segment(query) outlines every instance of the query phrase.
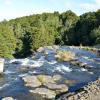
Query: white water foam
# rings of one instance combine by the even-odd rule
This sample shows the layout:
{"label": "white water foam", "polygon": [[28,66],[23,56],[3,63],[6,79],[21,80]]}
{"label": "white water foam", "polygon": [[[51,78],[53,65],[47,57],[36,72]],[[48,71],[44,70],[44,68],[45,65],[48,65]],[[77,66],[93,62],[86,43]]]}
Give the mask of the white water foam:
{"label": "white water foam", "polygon": [[81,71],[87,71],[87,69],[81,68]]}
{"label": "white water foam", "polygon": [[7,70],[3,73],[6,74],[11,74],[16,73],[8,70]]}
{"label": "white water foam", "polygon": [[56,64],[58,62],[56,61],[52,61],[47,63],[51,64]]}
{"label": "white water foam", "polygon": [[4,84],[4,85],[0,87],[0,91],[1,90],[6,87],[10,85],[11,84]]}
{"label": "white water foam", "polygon": [[71,72],[73,70],[67,66],[61,65],[60,65],[56,67],[56,70],[60,72]]}

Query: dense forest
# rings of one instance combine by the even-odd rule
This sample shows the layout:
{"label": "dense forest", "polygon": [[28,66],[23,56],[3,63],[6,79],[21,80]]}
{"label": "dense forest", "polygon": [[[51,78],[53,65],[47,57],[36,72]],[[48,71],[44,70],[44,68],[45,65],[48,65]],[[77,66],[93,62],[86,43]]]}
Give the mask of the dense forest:
{"label": "dense forest", "polygon": [[26,57],[31,54],[38,48],[42,46],[51,45],[55,45],[53,44],[60,45],[74,45],[79,46],[80,44],[86,46],[91,46],[95,45],[100,44],[100,10],[99,10],[95,12],[90,12],[80,15],[82,16],[78,16],[70,10],[63,13],[56,12],[52,13],[34,14],[36,15],[27,16],[15,19],[8,21],[5,20],[0,23],[0,57],[10,58],[13,57]]}

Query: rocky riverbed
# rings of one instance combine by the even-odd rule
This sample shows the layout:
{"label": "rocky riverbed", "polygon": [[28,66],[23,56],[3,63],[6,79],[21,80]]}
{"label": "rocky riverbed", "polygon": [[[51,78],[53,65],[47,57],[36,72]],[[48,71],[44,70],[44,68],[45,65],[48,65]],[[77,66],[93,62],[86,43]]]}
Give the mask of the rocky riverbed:
{"label": "rocky riverbed", "polygon": [[99,77],[96,81],[88,83],[89,84],[81,88],[73,93],[66,94],[60,97],[59,100],[100,100],[100,79]]}
{"label": "rocky riverbed", "polygon": [[17,100],[56,100],[54,99],[61,100],[99,100],[98,98],[94,99],[90,99],[92,98],[91,94],[95,95],[93,97],[97,94],[100,93],[100,79],[99,81],[100,73],[100,57],[95,53],[77,47],[59,46],[48,46],[46,47],[42,47],[37,50],[32,56],[24,59],[14,59],[6,60],[5,58],[5,66],[4,73],[3,77],[0,77],[0,99],[5,98],[10,98],[10,97]]}

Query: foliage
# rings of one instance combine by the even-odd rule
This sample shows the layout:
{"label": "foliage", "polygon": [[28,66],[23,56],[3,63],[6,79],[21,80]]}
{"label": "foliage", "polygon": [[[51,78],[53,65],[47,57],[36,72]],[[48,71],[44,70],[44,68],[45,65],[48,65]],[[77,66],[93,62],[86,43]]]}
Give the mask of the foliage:
{"label": "foliage", "polygon": [[90,34],[91,40],[92,40],[94,44],[100,44],[100,25],[99,27],[93,30],[92,31]]}
{"label": "foliage", "polygon": [[12,29],[11,30],[10,26],[8,26],[5,22],[4,25],[0,24],[0,57],[4,57],[11,58],[13,53],[14,53],[14,51],[16,47],[16,42]]}
{"label": "foliage", "polygon": [[99,10],[95,12],[90,12],[80,15],[82,16],[78,16],[70,10],[60,14],[59,12],[49,13],[38,14],[14,19],[9,21],[6,21],[6,20],[0,23],[0,57],[26,57],[30,55],[35,50],[40,47],[50,45],[75,45],[79,46],[81,44],[84,46],[100,44],[100,10]]}

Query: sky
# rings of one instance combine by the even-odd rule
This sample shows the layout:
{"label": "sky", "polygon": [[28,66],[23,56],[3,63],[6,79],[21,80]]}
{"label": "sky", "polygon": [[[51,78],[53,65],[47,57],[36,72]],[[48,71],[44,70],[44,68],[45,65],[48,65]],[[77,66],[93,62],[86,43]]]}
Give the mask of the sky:
{"label": "sky", "polygon": [[38,14],[45,12],[53,12],[55,11],[64,12],[68,10],[72,10],[74,12],[78,15],[80,15],[86,12],[93,11],[97,11],[95,10],[100,9],[100,0],[0,0],[0,21],[4,20],[5,18],[6,20],[13,19],[19,17],[35,14],[39,13]]}

